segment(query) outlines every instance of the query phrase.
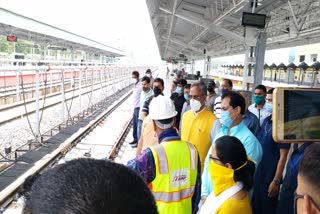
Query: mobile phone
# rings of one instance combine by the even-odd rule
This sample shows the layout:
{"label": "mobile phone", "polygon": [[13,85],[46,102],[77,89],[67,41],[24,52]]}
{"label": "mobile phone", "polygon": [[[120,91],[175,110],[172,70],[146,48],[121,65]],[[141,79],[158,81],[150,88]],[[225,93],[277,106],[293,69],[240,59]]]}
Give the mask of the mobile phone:
{"label": "mobile phone", "polygon": [[272,128],[273,132],[273,137],[276,142],[290,143],[295,142],[309,142],[320,141],[320,88],[276,88],[273,93],[273,116],[272,114],[273,126]]}

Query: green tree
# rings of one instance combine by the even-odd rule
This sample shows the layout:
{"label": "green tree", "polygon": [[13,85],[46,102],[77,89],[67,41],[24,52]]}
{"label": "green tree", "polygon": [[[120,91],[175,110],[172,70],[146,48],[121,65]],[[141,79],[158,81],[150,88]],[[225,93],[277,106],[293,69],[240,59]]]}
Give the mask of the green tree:
{"label": "green tree", "polygon": [[0,52],[9,53],[10,47],[8,43],[6,42],[2,42],[1,40],[0,47]]}
{"label": "green tree", "polygon": [[10,55],[13,51],[13,46],[11,45],[10,44],[7,40],[5,36],[0,36],[0,52],[9,53]]}

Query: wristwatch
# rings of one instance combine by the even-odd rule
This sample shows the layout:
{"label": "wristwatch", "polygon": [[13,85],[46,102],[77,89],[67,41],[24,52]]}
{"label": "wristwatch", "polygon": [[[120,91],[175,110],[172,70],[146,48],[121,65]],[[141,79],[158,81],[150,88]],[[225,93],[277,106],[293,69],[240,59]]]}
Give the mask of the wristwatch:
{"label": "wristwatch", "polygon": [[277,179],[273,179],[273,181],[275,184],[276,185],[280,185],[280,180]]}

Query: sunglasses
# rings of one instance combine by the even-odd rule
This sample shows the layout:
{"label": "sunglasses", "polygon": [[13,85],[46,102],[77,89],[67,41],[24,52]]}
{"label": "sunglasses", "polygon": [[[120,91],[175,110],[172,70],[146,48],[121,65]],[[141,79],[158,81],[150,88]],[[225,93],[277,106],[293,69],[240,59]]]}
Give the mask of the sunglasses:
{"label": "sunglasses", "polygon": [[320,211],[320,205],[319,205],[315,202],[313,198],[308,195],[307,194],[303,195],[297,194],[295,190],[294,195],[294,213],[297,214],[297,200],[301,198],[304,198],[304,196],[307,195],[310,200],[314,206],[315,206],[318,211]]}

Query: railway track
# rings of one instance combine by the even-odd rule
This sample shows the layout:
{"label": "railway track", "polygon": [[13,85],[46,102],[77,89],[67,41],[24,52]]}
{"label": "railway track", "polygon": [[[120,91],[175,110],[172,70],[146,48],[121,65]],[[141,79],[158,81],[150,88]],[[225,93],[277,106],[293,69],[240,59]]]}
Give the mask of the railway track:
{"label": "railway track", "polygon": [[[24,102],[19,102],[9,105],[3,106],[5,107],[0,107],[0,125],[16,120],[36,112],[36,106],[34,105],[35,99],[31,99]],[[117,78],[107,81],[103,83],[97,83],[90,85],[84,86],[81,90],[81,96],[85,95],[98,90],[105,89],[112,86],[122,82],[128,80],[128,77],[120,77],[122,78]],[[57,105],[61,104],[61,92],[57,92],[46,96],[46,101],[45,105],[40,107],[39,110],[43,110]],[[65,102],[79,97],[79,89],[70,89],[65,91]],[[44,96],[40,100],[42,103],[44,100]],[[25,104],[28,111],[27,113],[25,110]]]}
{"label": "railway track", "polygon": [[[88,117],[88,123],[76,130],[72,127],[70,127],[74,132],[70,134],[70,130],[65,129],[65,133],[61,133],[64,134],[69,133],[68,138],[61,142],[49,153],[45,154],[38,160],[34,162],[30,168],[20,175],[11,183],[1,189],[0,196],[0,205],[2,212],[15,200],[26,178],[36,173],[40,173],[47,168],[51,167],[57,163],[80,157],[105,158],[113,160],[117,155],[118,152],[130,130],[132,121],[131,116],[132,115],[127,98],[131,95],[131,91],[122,96],[120,99],[107,107],[106,109],[95,112],[95,115]],[[41,152],[41,150],[48,150],[54,143],[54,139],[50,141],[50,139],[43,144],[45,145],[39,148],[34,152]],[[10,171],[16,164],[27,163],[22,161],[27,159],[19,159],[17,163],[10,168],[0,174],[0,182],[6,176],[6,172]],[[105,132],[109,129],[109,133]],[[94,135],[96,138],[92,139]]]}

